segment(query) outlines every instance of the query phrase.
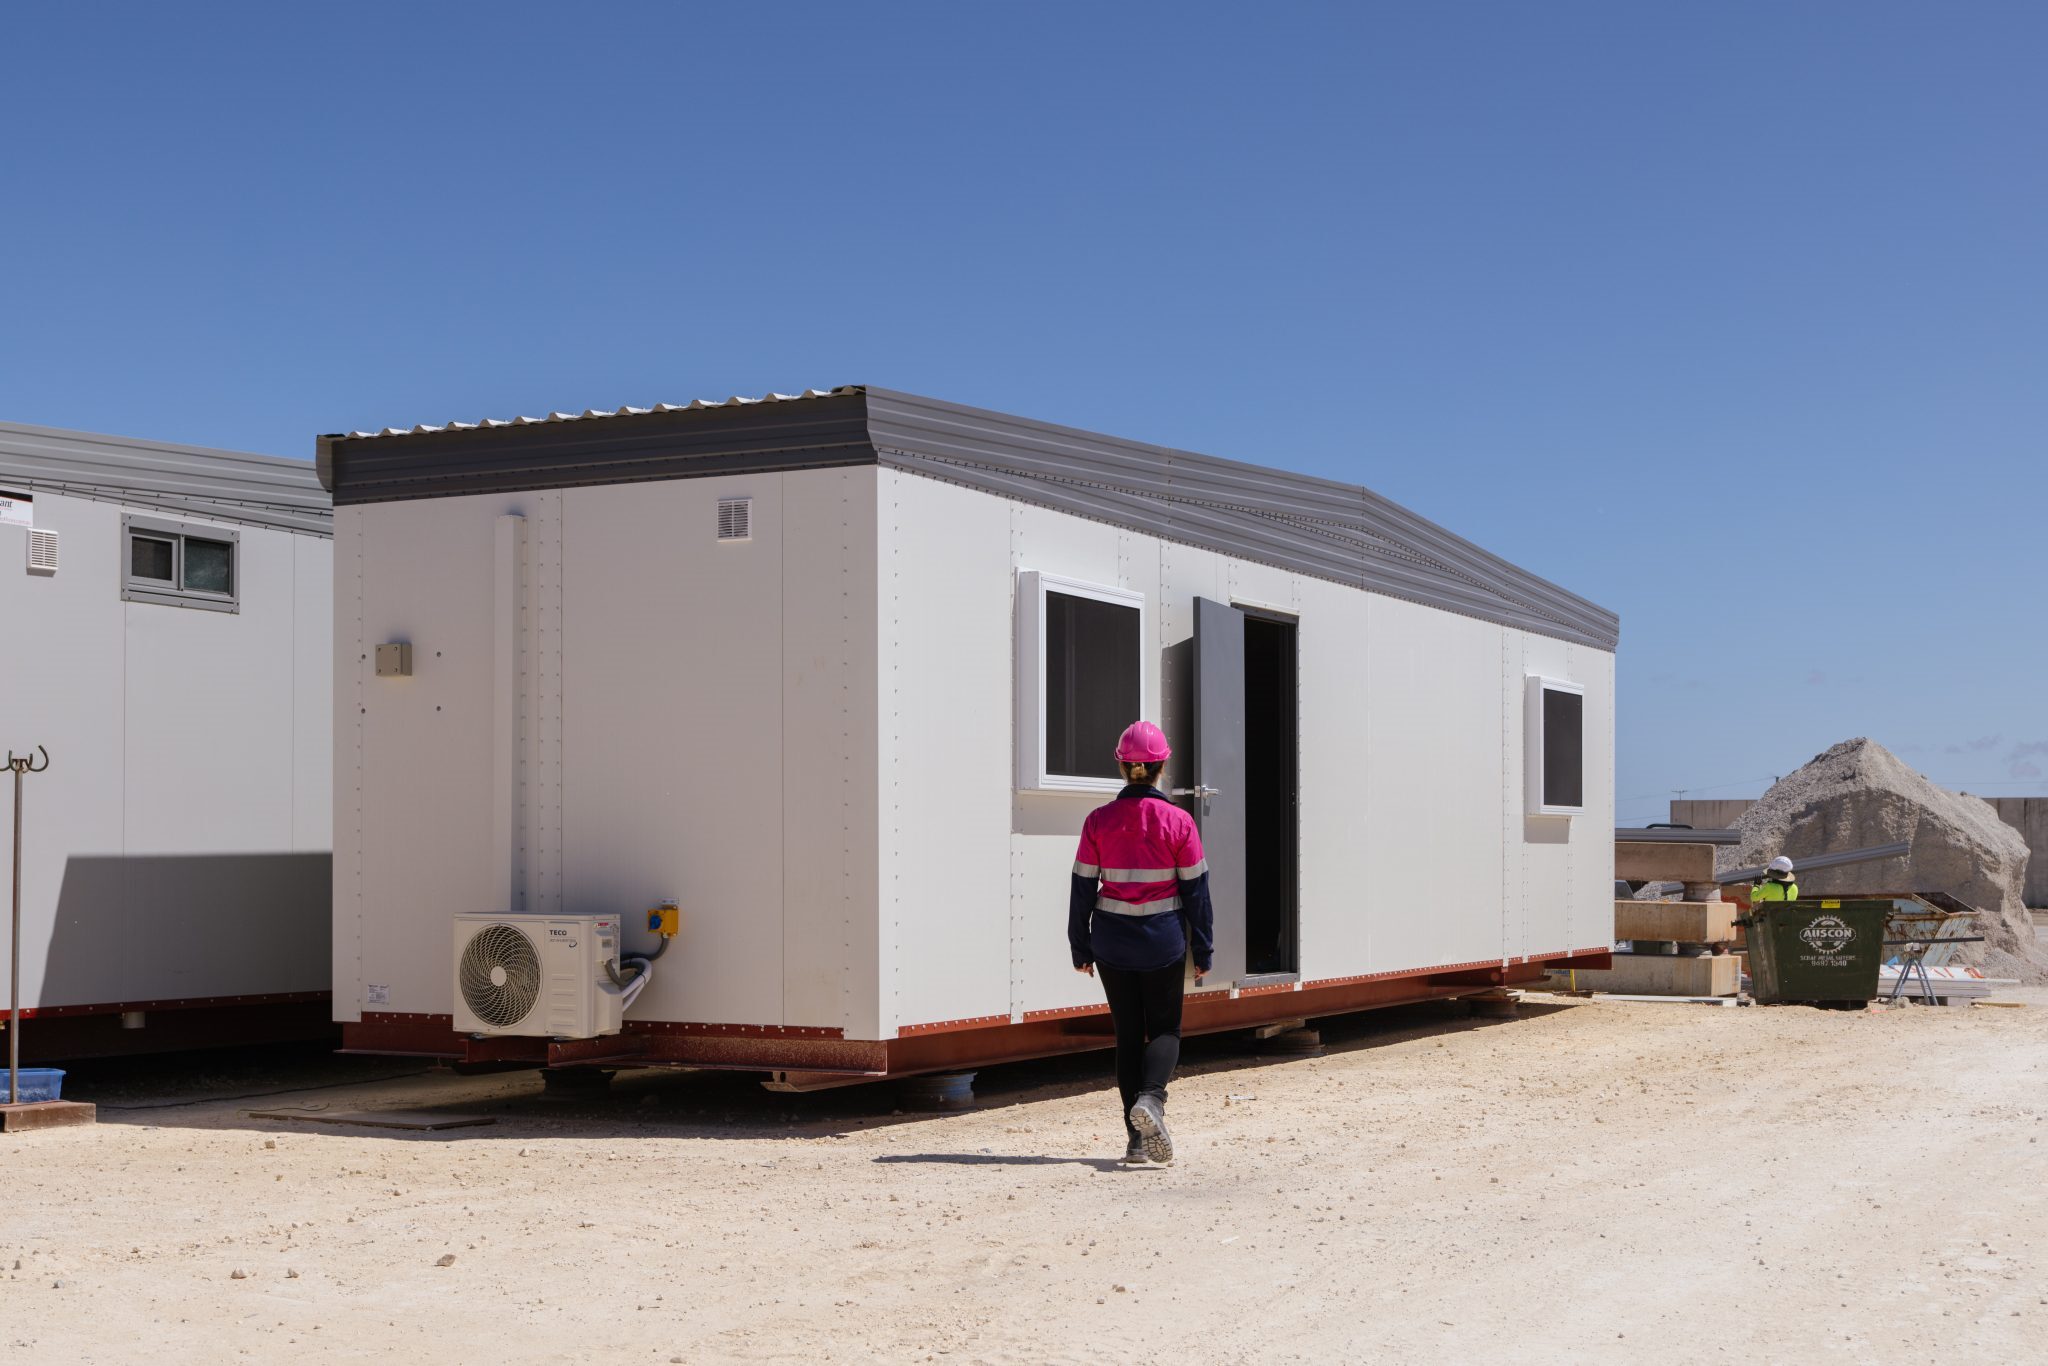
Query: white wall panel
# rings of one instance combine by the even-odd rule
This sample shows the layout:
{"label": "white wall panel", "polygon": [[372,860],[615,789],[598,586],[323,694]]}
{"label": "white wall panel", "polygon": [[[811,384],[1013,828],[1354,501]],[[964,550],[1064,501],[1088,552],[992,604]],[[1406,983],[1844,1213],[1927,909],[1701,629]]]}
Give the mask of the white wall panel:
{"label": "white wall panel", "polygon": [[[338,539],[347,558],[351,523],[360,530],[362,627],[354,658],[337,658],[338,706],[355,691],[361,706],[360,854],[337,875],[338,891],[347,897],[351,863],[363,911],[359,955],[363,1005],[372,1010],[445,1014],[450,1010],[451,920],[459,912],[501,910],[492,876],[489,783],[492,766],[492,587],[497,517],[508,512],[537,517],[544,503],[561,495],[542,493],[421,500],[338,510]],[[374,677],[375,645],[395,641],[411,642],[414,674],[410,678]],[[343,592],[337,638],[350,639],[348,594]],[[337,781],[338,803],[346,809],[351,795],[346,766]],[[337,934],[338,1012],[346,947]]]}
{"label": "white wall panel", "polygon": [[319,538],[295,535],[292,540],[294,599],[292,623],[293,770],[292,803],[292,849],[323,852],[333,847],[333,613],[334,609],[333,542]]}
{"label": "white wall panel", "polygon": [[1367,808],[1367,841],[1373,941],[1372,971],[1394,971],[1501,957],[1499,802],[1499,634],[1488,624],[1387,598],[1370,598],[1366,680],[1367,747],[1358,759]]}
{"label": "white wall panel", "polygon": [[125,603],[126,665],[126,852],[132,854],[194,854],[291,850],[295,846],[292,801],[296,744],[294,709],[295,535],[243,527],[235,557],[241,610],[234,613],[192,610],[148,602]]}
{"label": "white wall panel", "polygon": [[1066,924],[1072,868],[1080,821],[1076,818],[1072,835],[1015,835],[1016,908],[1012,936],[1016,965],[1016,990],[1013,1006],[1019,1018],[1033,1011],[1066,1009],[1103,1004],[1101,984],[1093,977],[1073,971]]}
{"label": "white wall panel", "polygon": [[782,482],[782,674],[783,712],[784,1024],[843,1028],[849,1037],[875,1038],[879,1031],[880,950],[877,936],[876,697],[878,682],[876,616],[876,471],[871,467],[786,475]]}
{"label": "white wall panel", "polygon": [[[756,475],[729,481],[712,478],[567,490],[564,609],[565,907],[575,911],[618,910],[626,919],[669,896],[681,904],[681,933],[633,1012],[640,1019],[776,1025],[783,1023],[784,785],[782,562],[785,530],[780,475]],[[751,540],[722,543],[715,538],[718,499],[733,494],[753,498]],[[653,946],[642,923],[626,932],[626,943]]]}
{"label": "white wall panel", "polygon": [[885,470],[879,474],[880,802],[885,1025],[919,1025],[1011,1012],[1010,874],[1013,589],[1009,550],[1011,510],[1005,501],[915,476]]}
{"label": "white wall panel", "polygon": [[334,742],[331,964],[334,1019],[344,1022],[361,1021],[364,1002],[363,944],[370,928],[366,895],[368,847],[366,796],[367,687],[370,671],[365,605],[366,508],[338,506],[334,511],[333,689],[331,714]]}
{"label": "white wall panel", "polygon": [[1372,970],[1375,898],[1368,894],[1371,847],[1366,784],[1368,734],[1367,673],[1370,646],[1367,598],[1362,593],[1320,580],[1304,579],[1299,584],[1300,717],[1302,734],[1300,828],[1300,948],[1306,979],[1358,975]]}
{"label": "white wall panel", "polygon": [[1502,787],[1499,797],[1502,862],[1502,913],[1504,954],[1517,958],[1534,952],[1529,943],[1530,931],[1527,846],[1525,823],[1526,695],[1523,654],[1525,635],[1519,631],[1500,627],[1500,732]]}
{"label": "white wall panel", "polygon": [[[50,769],[24,779],[23,956],[21,979],[24,1006],[91,1003],[44,998],[44,975],[51,947],[52,923],[71,853],[119,854],[123,849],[124,681],[125,642],[119,584],[120,507],[44,493],[34,499],[35,526],[60,533],[60,571],[52,577],[25,573],[27,529],[0,526],[0,620],[6,627],[6,649],[0,656],[0,757],[48,749]],[[0,774],[0,871],[12,858],[12,777]],[[0,974],[7,970],[8,936],[0,930]]]}

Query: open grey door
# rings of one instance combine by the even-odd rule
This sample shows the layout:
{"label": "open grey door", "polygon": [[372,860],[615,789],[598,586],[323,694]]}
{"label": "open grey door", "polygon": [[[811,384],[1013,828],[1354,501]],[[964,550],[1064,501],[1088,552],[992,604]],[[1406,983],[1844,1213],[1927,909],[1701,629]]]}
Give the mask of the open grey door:
{"label": "open grey door", "polygon": [[1234,983],[1246,973],[1246,878],[1245,615],[1229,605],[1199,598],[1195,599],[1191,787],[1176,789],[1196,818],[1209,865],[1214,917],[1214,967],[1206,987]]}

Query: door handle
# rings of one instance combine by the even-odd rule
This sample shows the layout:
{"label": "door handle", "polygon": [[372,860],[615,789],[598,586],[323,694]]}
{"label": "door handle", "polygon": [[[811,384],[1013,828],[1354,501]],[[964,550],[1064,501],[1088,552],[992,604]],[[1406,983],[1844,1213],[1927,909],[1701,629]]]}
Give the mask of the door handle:
{"label": "door handle", "polygon": [[1198,784],[1191,788],[1177,788],[1172,790],[1172,796],[1193,796],[1203,801],[1221,795],[1221,790],[1213,787]]}

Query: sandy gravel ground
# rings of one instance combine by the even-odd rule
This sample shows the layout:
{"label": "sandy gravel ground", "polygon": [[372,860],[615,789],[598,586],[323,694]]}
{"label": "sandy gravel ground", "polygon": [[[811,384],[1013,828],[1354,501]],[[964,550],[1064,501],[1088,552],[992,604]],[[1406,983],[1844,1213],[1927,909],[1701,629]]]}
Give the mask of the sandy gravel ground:
{"label": "sandy gravel ground", "polygon": [[251,1100],[105,1112],[99,1127],[0,1139],[0,1359],[91,1362],[344,1361],[556,1362],[1099,1361],[2042,1361],[2048,1346],[2048,992],[2021,1008],[1840,1013],[1536,1000],[1513,1022],[1464,1020],[1443,1007],[1379,1013],[1329,1025],[1327,1058],[1260,1062],[1238,1037],[1197,1042],[1171,1107],[1184,1157],[1172,1170],[1120,1171],[1107,1161],[1121,1146],[1099,1056],[984,1072],[979,1110],[946,1116],[892,1114],[885,1091],[777,1098],[736,1076],[638,1075],[600,1101],[545,1101],[532,1075],[388,1077],[405,1062],[275,1055],[233,1058],[169,1086],[157,1068],[107,1064],[75,1073],[78,1088],[111,1105],[350,1081],[265,1102],[446,1108],[496,1115],[491,1128],[408,1136],[245,1119]]}

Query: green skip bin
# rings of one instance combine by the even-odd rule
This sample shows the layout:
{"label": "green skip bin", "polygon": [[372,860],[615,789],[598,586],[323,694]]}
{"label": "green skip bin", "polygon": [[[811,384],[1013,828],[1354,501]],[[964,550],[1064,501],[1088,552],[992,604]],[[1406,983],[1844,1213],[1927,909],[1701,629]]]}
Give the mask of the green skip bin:
{"label": "green skip bin", "polygon": [[1890,900],[1816,899],[1762,904],[1744,918],[1753,998],[1760,1004],[1805,1003],[1854,1007],[1867,1003],[1876,996],[1886,922],[1894,907]]}

